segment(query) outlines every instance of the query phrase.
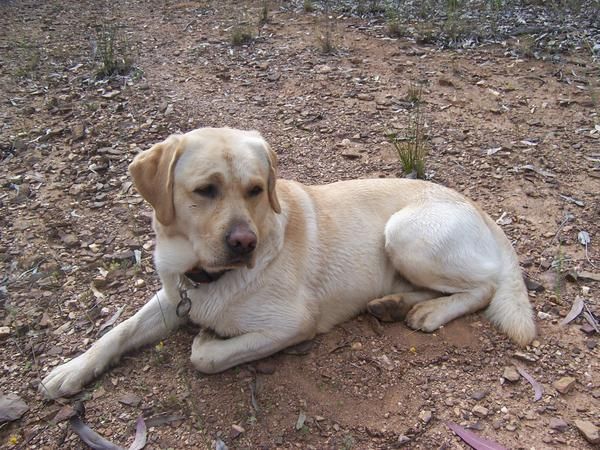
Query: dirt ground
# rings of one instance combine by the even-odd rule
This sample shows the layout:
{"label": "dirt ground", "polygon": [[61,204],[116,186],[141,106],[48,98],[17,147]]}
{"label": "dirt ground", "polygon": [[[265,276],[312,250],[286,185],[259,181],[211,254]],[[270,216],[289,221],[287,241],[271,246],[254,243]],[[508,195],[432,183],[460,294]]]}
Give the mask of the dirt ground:
{"label": "dirt ground", "polygon": [[[151,211],[132,187],[126,167],[136,153],[173,133],[208,125],[259,129],[278,153],[281,176],[313,184],[360,177],[401,176],[400,164],[385,132],[406,132],[415,109],[409,99],[416,83],[423,87],[421,108],[429,137],[428,177],[472,197],[501,225],[516,247],[524,272],[542,286],[530,285],[540,335],[530,348],[518,349],[479,315],[462,318],[430,335],[409,330],[403,323],[380,324],[366,315],[341,325],[295,354],[284,353],[210,377],[194,372],[188,358],[194,330],[182,330],[160,344],[129,355],[84,392],[85,421],[100,434],[124,448],[132,444],[136,418],[142,414],[148,425],[148,448],[214,448],[225,444],[231,449],[309,449],[468,448],[446,425],[449,420],[512,449],[593,448],[574,424],[578,419],[600,426],[600,380],[598,338],[582,315],[566,326],[559,325],[577,296],[583,297],[588,313],[598,317],[600,302],[600,66],[586,48],[560,54],[560,58],[524,58],[509,50],[523,43],[516,36],[503,43],[455,51],[386,35],[384,21],[340,14],[327,21],[321,10],[305,12],[300,2],[269,2],[268,21],[251,42],[237,47],[230,43],[234,26],[247,20],[255,31],[262,3],[256,3],[137,0],[116,2],[0,1],[0,258],[1,392],[20,395],[30,409],[21,419],[0,425],[1,447],[58,449],[85,448],[67,422],[53,419],[60,408],[73,399],[45,403],[36,390],[46,371],[88,348],[117,311],[124,307],[117,323],[132,315],[159,288],[152,264]],[[127,76],[95,77],[103,47],[98,27],[118,23],[118,35],[136,69]],[[524,369],[545,388],[542,399],[534,403],[532,386],[522,377],[510,382],[502,376],[515,365]],[[336,52],[322,54],[322,35],[330,28]],[[554,384],[565,376],[575,380],[564,394]],[[582,230],[592,238],[587,253],[577,237]]]}

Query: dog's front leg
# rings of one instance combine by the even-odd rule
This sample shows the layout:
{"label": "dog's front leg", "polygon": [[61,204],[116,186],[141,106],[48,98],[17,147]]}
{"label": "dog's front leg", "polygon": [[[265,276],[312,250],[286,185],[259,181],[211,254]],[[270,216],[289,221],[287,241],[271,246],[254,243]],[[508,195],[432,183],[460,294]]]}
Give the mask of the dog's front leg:
{"label": "dog's front leg", "polygon": [[202,330],[195,338],[192,346],[191,359],[192,364],[201,372],[212,374],[220,372],[237,365],[269,356],[283,349],[314,337],[314,333],[294,333],[282,331],[278,333],[268,332],[252,332],[225,339],[220,339]]}
{"label": "dog's front leg", "polygon": [[134,349],[156,341],[167,336],[169,332],[175,329],[185,321],[176,315],[175,304],[167,299],[165,292],[161,290],[139,311],[103,336],[88,350],[79,356],[55,368],[44,378],[39,387],[39,391],[48,398],[54,398],[72,395],[78,392],[90,381],[102,373],[113,362],[119,359],[121,355]]}

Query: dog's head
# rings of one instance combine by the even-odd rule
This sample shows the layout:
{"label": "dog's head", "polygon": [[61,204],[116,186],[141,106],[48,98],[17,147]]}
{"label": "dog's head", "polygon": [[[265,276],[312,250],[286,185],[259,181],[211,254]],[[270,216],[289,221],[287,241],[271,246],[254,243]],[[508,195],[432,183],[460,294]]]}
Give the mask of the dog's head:
{"label": "dog's head", "polygon": [[258,247],[269,230],[269,220],[281,210],[275,189],[277,164],[275,154],[258,132],[229,129],[202,128],[182,135],[174,135],[136,156],[129,168],[137,189],[154,209],[154,225],[157,236],[157,266],[180,273],[187,272],[193,280],[194,272],[204,272],[208,277],[235,268],[253,266]]}

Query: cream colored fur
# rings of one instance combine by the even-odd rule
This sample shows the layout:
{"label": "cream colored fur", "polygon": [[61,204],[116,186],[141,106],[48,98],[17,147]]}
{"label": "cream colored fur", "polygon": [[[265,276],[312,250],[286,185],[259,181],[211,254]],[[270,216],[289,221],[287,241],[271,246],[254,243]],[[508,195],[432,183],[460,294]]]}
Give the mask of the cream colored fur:
{"label": "cream colored fur", "polygon": [[[409,327],[429,332],[462,315],[486,308],[487,316],[520,346],[529,343],[535,335],[533,316],[515,252],[503,232],[484,212],[457,192],[429,182],[401,179],[357,180],[310,187],[291,181],[275,180],[276,157],[258,133],[227,129],[201,129],[172,137],[137,156],[130,169],[139,190],[156,212],[154,226],[157,238],[155,262],[163,287],[139,312],[103,336],[84,354],[52,370],[39,387],[48,398],[74,394],[127,351],[161,339],[183,322],[174,312],[180,299],[177,288],[181,275],[195,266],[213,272],[232,269],[216,281],[187,291],[193,303],[188,317],[208,331],[201,331],[192,344],[191,362],[200,372],[213,373],[266,356],[327,331],[371,306],[388,300],[404,314]],[[244,264],[229,261],[223,237],[230,224],[243,221],[257,234],[257,248]],[[217,184],[218,196],[208,199],[194,191],[208,183]],[[254,198],[247,192],[257,185],[265,191]]]}

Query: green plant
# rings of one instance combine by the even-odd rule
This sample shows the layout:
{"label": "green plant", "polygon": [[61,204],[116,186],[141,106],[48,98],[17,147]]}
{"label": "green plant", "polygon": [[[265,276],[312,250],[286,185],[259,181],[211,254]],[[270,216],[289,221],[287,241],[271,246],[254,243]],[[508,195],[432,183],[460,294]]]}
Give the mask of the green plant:
{"label": "green plant", "polygon": [[559,239],[559,245],[556,256],[553,259],[551,266],[554,270],[555,274],[554,287],[554,293],[559,303],[562,303],[562,293],[564,280],[563,275],[565,271],[565,267],[566,259]]}
{"label": "green plant", "polygon": [[30,76],[37,68],[41,59],[39,47],[33,44],[31,44],[25,41],[20,41],[16,46],[19,51],[19,60],[21,64],[16,69],[14,74],[18,77],[23,77]]}
{"label": "green plant", "polygon": [[335,52],[336,48],[334,41],[333,32],[333,19],[330,13],[330,9],[329,0],[325,0],[324,5],[324,14],[325,18],[322,32],[317,34],[317,38],[322,54],[330,54]]}
{"label": "green plant", "polygon": [[523,35],[519,40],[517,44],[517,48],[518,52],[522,57],[527,58],[533,58],[535,55],[535,40],[532,36],[528,35]]}
{"label": "green plant", "polygon": [[387,137],[394,147],[398,155],[404,174],[416,178],[425,179],[425,171],[426,159],[428,152],[428,145],[424,131],[425,125],[423,115],[418,103],[409,120],[407,132],[405,137],[399,137],[397,133],[388,133]]}
{"label": "green plant", "polygon": [[342,438],[341,449],[344,450],[350,450],[354,447],[355,443],[355,440],[352,434],[348,433]]}
{"label": "green plant", "polygon": [[417,83],[410,83],[407,92],[406,98],[411,104],[416,105],[420,104],[422,100],[423,89],[421,85]]}
{"label": "green plant", "polygon": [[303,5],[303,11],[309,13],[314,12],[314,5],[312,1],[313,0],[304,0]]}
{"label": "green plant", "polygon": [[459,8],[460,4],[459,5],[459,0],[446,0],[446,6],[447,12],[448,14],[452,14],[456,13]]}
{"label": "green plant", "polygon": [[406,35],[406,31],[400,23],[400,19],[397,9],[389,8],[386,13],[386,29],[388,36],[393,37],[401,37]]}
{"label": "green plant", "polygon": [[97,27],[97,53],[100,58],[101,65],[96,74],[99,78],[109,77],[115,75],[124,75],[129,73],[133,67],[133,61],[129,54],[127,46],[118,26],[113,24],[107,24]]}
{"label": "green plant", "polygon": [[268,0],[262,0],[261,8],[260,10],[258,23],[259,27],[264,25],[268,22],[269,18],[269,9]]}
{"label": "green plant", "polygon": [[239,46],[250,43],[253,39],[253,34],[249,27],[244,25],[238,25],[233,28],[231,33],[231,37],[230,41],[233,46]]}

